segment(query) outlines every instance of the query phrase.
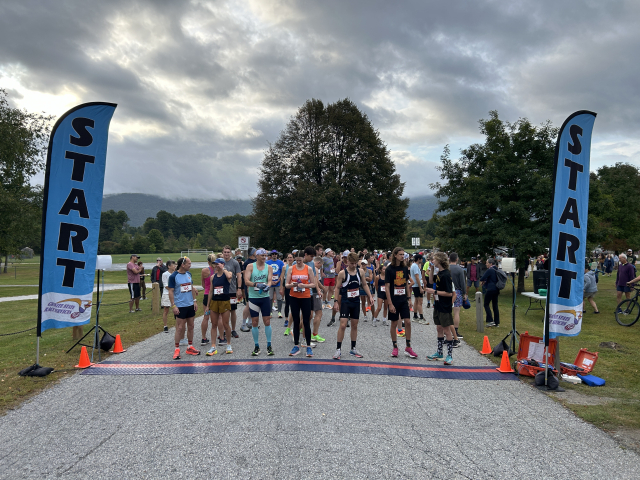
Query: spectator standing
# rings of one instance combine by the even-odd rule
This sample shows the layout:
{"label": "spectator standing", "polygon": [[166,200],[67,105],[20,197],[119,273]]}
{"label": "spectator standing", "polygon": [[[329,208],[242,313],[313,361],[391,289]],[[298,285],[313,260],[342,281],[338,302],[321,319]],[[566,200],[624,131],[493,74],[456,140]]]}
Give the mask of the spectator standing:
{"label": "spectator standing", "polygon": [[[467,263],[466,270],[466,295],[468,298],[470,287],[472,286],[476,287],[475,288],[474,296],[479,289],[480,271],[478,263],[476,257],[471,257],[471,262]],[[455,277],[454,282],[455,284]]]}
{"label": "spectator standing", "polygon": [[142,261],[138,261],[137,264],[140,270],[140,290],[141,292],[142,300],[146,300],[146,282],[144,277],[146,276],[144,266]]}
{"label": "spectator standing", "polygon": [[459,346],[460,342],[459,339],[461,338],[458,331],[460,322],[460,307],[462,306],[463,300],[466,300],[468,296],[464,292],[465,284],[467,283],[465,279],[465,271],[462,267],[458,265],[458,255],[456,252],[452,252],[449,256],[449,268],[456,295],[453,305],[453,320],[455,332],[454,348]]}
{"label": "spectator standing", "polygon": [[[486,327],[498,327],[500,322],[498,304],[498,297],[500,293],[497,287],[497,268],[495,259],[489,257],[486,262],[487,269],[484,273],[480,280],[486,292],[484,299],[484,307],[486,315]],[[491,312],[490,303],[493,308],[493,316]]]}
{"label": "spectator standing", "polygon": [[608,254],[605,259],[604,262],[604,271],[607,276],[611,276],[611,274],[613,270],[613,265],[614,263],[611,254]]}
{"label": "spectator standing", "polygon": [[150,277],[152,284],[157,283],[159,284],[160,294],[163,295],[164,291],[163,273],[167,271],[167,267],[164,265],[161,257],[157,257],[156,264],[152,269]]}
{"label": "spectator standing", "polygon": [[[627,299],[629,300],[631,288],[627,284],[633,281],[635,274],[635,269],[627,260],[627,255],[623,254],[620,254],[619,259],[620,262],[616,278],[616,283],[617,299],[618,305],[621,301],[623,291]],[[617,313],[621,313],[620,308]]]}
{"label": "spectator standing", "polygon": [[626,255],[627,259],[627,263],[628,263],[633,267],[634,271],[634,277],[635,275],[636,266],[635,268],[637,258],[633,253],[632,249],[629,248]]}
{"label": "spectator standing", "polygon": [[618,269],[619,261],[619,255],[618,251],[615,251],[613,256],[614,268],[616,270]]}
{"label": "spectator standing", "polygon": [[138,255],[132,254],[130,257],[130,261],[127,265],[127,272],[128,286],[130,295],[129,308],[129,313],[134,313],[133,306],[135,301],[135,311],[142,311],[139,307],[140,291],[140,269],[137,264],[138,259]]}
{"label": "spectator standing", "polygon": [[[600,313],[594,300],[594,296],[597,291],[597,286],[595,274],[589,267],[588,263],[585,264],[584,287],[584,292],[583,297],[586,301],[587,299],[594,309],[594,314],[598,314]],[[583,313],[586,312],[583,308]]]}

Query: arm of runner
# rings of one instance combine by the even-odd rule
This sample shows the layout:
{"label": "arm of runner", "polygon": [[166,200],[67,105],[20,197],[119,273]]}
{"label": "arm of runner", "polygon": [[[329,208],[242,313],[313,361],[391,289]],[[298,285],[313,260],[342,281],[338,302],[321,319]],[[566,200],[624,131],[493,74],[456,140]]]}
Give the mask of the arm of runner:
{"label": "arm of runner", "polygon": [[[371,292],[369,288],[369,284],[365,282],[363,285],[363,289],[367,295],[370,303],[370,305],[373,305],[374,304],[373,299]],[[361,275],[362,273],[362,268],[361,270]]]}
{"label": "arm of runner", "polygon": [[198,308],[198,303],[197,298],[198,292],[194,285],[192,280],[192,295],[194,307],[194,312],[197,312]]}
{"label": "arm of runner", "polygon": [[333,307],[334,312],[340,312],[341,300],[341,289],[337,286],[341,286],[344,279],[344,271],[340,271],[336,278],[336,287],[334,291],[334,295],[335,297]]}
{"label": "arm of runner", "polygon": [[245,270],[244,278],[244,282],[247,287],[253,286],[252,282],[250,282],[250,280],[253,268],[253,263],[249,264]]}
{"label": "arm of runner", "polygon": [[286,287],[290,289],[295,287],[298,284],[291,282],[292,274],[292,270],[291,266],[288,270],[285,283]]}
{"label": "arm of runner", "polygon": [[267,281],[266,285],[268,290],[270,288],[272,284],[273,270],[272,266],[270,264],[268,267],[267,277]]}
{"label": "arm of runner", "polygon": [[206,283],[209,278],[210,274],[210,268],[212,267],[206,267],[201,270],[201,285],[204,289],[206,284]]}
{"label": "arm of runner", "polygon": [[243,296],[243,289],[241,288],[242,282],[242,273],[243,272],[239,271],[236,275],[236,297],[238,301],[242,300]]}
{"label": "arm of runner", "polygon": [[223,268],[223,273],[226,277],[228,281],[230,281],[233,275],[233,273],[225,268]]}
{"label": "arm of runner", "polygon": [[312,285],[316,284],[316,276],[311,268],[310,267],[308,271],[309,273],[309,285],[314,286]]}
{"label": "arm of runner", "polygon": [[390,313],[396,313],[396,310],[391,301],[391,295],[392,293],[391,288],[391,284],[385,282],[385,289],[387,293],[385,302],[387,303],[387,307]]}

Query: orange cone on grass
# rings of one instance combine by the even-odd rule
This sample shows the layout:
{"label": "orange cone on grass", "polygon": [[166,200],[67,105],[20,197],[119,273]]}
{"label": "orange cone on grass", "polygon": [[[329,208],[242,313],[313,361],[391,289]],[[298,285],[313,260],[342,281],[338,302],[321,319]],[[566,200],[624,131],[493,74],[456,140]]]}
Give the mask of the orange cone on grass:
{"label": "orange cone on grass", "polygon": [[76,368],[87,368],[93,365],[95,365],[90,362],[86,347],[84,345],[81,349],[80,359],[79,360],[79,364],[74,367]]}
{"label": "orange cone on grass", "polygon": [[500,367],[496,368],[499,372],[504,373],[514,373],[514,371],[511,367],[508,352],[503,350],[503,354]]}
{"label": "orange cone on grass", "polygon": [[483,343],[483,347],[481,351],[480,352],[481,354],[486,355],[492,353],[493,350],[492,349],[489,342],[488,336],[485,335],[484,338]]}
{"label": "orange cone on grass", "polygon": [[114,349],[110,352],[116,354],[125,352],[127,350],[123,349],[123,348],[120,336],[118,333],[115,340]]}

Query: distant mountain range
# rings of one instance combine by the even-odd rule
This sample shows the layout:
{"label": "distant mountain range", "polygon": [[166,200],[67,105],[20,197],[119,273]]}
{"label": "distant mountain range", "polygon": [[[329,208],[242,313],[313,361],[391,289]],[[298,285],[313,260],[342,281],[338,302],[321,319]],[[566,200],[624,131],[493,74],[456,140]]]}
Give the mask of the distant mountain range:
{"label": "distant mountain range", "polygon": [[[124,210],[130,218],[130,225],[136,227],[141,226],[147,218],[156,216],[157,212],[163,210],[178,216],[201,213],[219,218],[236,214],[249,215],[252,211],[252,203],[248,200],[212,200],[206,201],[195,199],[189,199],[173,200],[153,195],[130,193],[108,195],[103,198],[102,211],[113,210],[117,211]],[[437,206],[437,199],[433,196],[411,197],[407,213],[409,219],[426,220],[430,219]]]}

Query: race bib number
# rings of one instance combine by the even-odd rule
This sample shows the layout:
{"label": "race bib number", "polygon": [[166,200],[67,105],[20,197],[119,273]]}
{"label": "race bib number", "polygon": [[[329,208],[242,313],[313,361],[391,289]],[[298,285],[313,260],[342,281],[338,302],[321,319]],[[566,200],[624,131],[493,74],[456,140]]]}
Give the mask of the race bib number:
{"label": "race bib number", "polygon": [[294,291],[297,292],[304,292],[306,289],[303,287],[294,287]]}
{"label": "race bib number", "polygon": [[233,304],[237,304],[237,298],[231,298],[230,300],[230,304],[235,305]]}
{"label": "race bib number", "polygon": [[386,286],[384,285],[380,287],[380,291],[382,292],[386,292]]}
{"label": "race bib number", "polygon": [[273,275],[272,278],[272,282],[276,282],[276,284],[279,280],[279,276],[275,275]]}
{"label": "race bib number", "polygon": [[330,273],[333,274],[335,273],[335,268],[331,268],[333,269],[330,269]]}
{"label": "race bib number", "polygon": [[395,288],[394,291],[394,295],[396,296],[405,295],[406,293],[406,289],[404,288]]}
{"label": "race bib number", "polygon": [[359,289],[353,289],[347,291],[347,297],[350,298],[357,298],[359,295]]}
{"label": "race bib number", "polygon": [[184,293],[193,291],[192,290],[192,284],[190,283],[185,283],[180,285],[180,292]]}
{"label": "race bib number", "polygon": [[224,293],[224,287],[214,287],[214,295],[223,295]]}

